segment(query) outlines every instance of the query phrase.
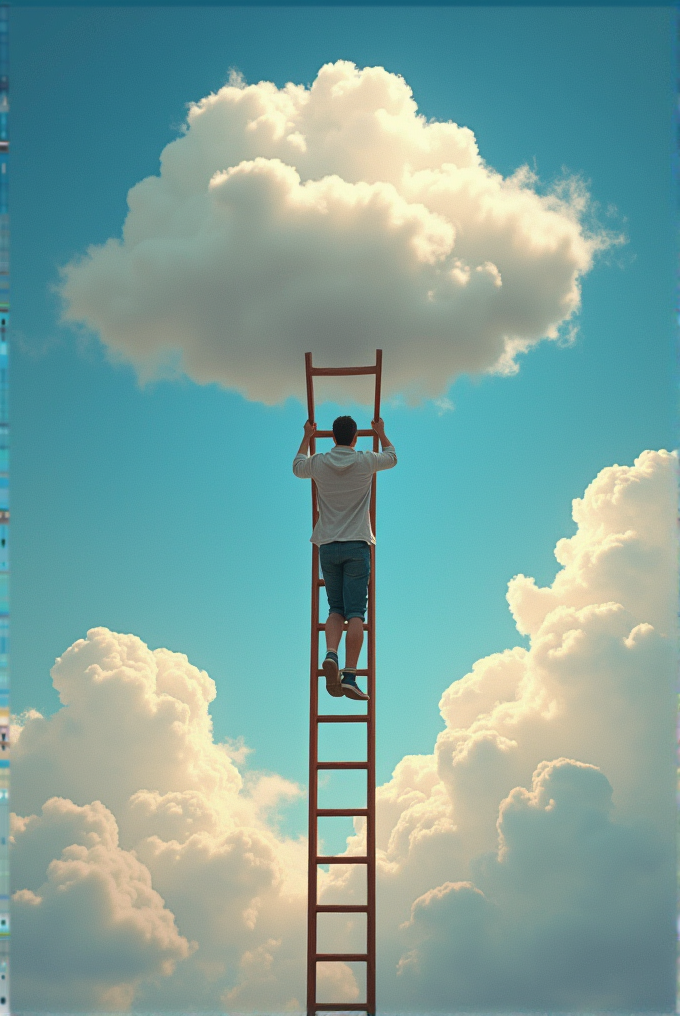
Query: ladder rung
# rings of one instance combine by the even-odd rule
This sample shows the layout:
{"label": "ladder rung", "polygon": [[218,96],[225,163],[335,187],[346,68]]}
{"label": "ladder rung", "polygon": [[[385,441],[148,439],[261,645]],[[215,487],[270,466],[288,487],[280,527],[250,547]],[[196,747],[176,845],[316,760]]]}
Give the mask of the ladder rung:
{"label": "ladder rung", "polygon": [[324,913],[368,913],[368,905],[317,905],[316,908],[317,912]]}
{"label": "ladder rung", "polygon": [[[366,668],[356,669],[356,676],[368,676],[368,669]],[[324,672],[321,668],[316,672],[318,677],[324,676]]]}
{"label": "ladder rung", "polygon": [[369,1013],[371,1010],[367,1003],[317,1003],[313,1006],[311,1011],[318,1011],[322,1010],[335,1011],[361,1011]]}
{"label": "ladder rung", "polygon": [[[325,623],[317,623],[317,630],[321,631],[325,631],[325,627],[326,627]],[[363,627],[364,632],[369,630],[369,628],[368,624],[364,622]],[[345,622],[345,627],[347,624],[347,622]]]}
{"label": "ladder rung", "polygon": [[368,769],[368,761],[317,761],[316,765],[317,769],[336,770],[357,770]]}
{"label": "ladder rung", "polygon": [[336,368],[330,367],[311,367],[309,371],[310,375],[315,376],[351,376],[369,374],[376,374],[377,368],[375,365],[367,367],[340,367]]}
{"label": "ladder rung", "polygon": [[[357,435],[361,437],[375,437],[377,436],[373,430],[369,429],[357,429]],[[332,438],[334,435],[332,430],[328,431],[319,431],[315,431],[313,436],[316,438]]]}
{"label": "ladder rung", "polygon": [[332,809],[334,808],[317,808],[317,817],[341,817],[368,816],[368,809],[366,808]]}
{"label": "ladder rung", "polygon": [[347,962],[368,962],[368,955],[359,953],[317,953],[315,959],[316,957],[317,962],[334,961]]}
{"label": "ladder rung", "polygon": [[325,714],[321,715],[317,715],[317,722],[329,722],[346,723],[367,722],[368,718],[367,714]]}
{"label": "ladder rung", "polygon": [[368,864],[368,856],[352,855],[339,856],[333,855],[331,856],[317,856],[316,861],[317,864]]}

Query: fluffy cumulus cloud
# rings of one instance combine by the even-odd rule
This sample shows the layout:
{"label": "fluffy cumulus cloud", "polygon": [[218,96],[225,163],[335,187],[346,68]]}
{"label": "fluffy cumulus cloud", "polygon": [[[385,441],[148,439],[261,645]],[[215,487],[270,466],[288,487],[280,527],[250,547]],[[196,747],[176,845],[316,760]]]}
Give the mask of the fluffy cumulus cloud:
{"label": "fluffy cumulus cloud", "polygon": [[130,190],[122,237],[109,239],[63,269],[64,317],[99,334],[112,353],[133,361],[144,375],[178,367],[199,383],[216,382],[269,404],[301,392],[301,354],[313,349],[320,364],[370,363],[376,345],[386,349],[386,390],[436,398],[460,372],[512,371],[517,354],[544,338],[552,339],[580,306],[580,278],[590,269],[594,254],[613,239],[585,226],[589,201],[584,188],[572,180],[543,193],[526,165],[505,178],[485,163],[471,130],[456,123],[429,121],[420,113],[407,82],[381,67],[358,68],[347,60],[323,66],[309,88],[290,83],[279,89],[269,81],[246,86],[239,78],[191,106],[183,133],[163,150],[159,175],[146,178]]}
{"label": "fluffy cumulus cloud", "polygon": [[63,798],[51,798],[42,806],[41,815],[14,822],[14,837],[22,846],[15,859],[15,877],[24,887],[13,894],[13,910],[16,926],[13,944],[18,968],[18,994],[25,995],[26,976],[21,968],[30,966],[30,1000],[36,1008],[45,1009],[98,1006],[116,1009],[128,1008],[140,979],[155,975],[171,975],[177,961],[188,956],[195,945],[178,933],[174,917],[153,887],[149,870],[133,853],[120,848],[115,816],[98,801],[82,808]]}
{"label": "fluffy cumulus cloud", "polygon": [[644,452],[632,467],[605,468],[573,506],[577,534],[558,543],[555,554],[562,566],[550,588],[537,588],[533,580],[517,575],[507,594],[520,631],[530,633],[530,643],[483,659],[444,692],[439,706],[445,723],[432,755],[404,760],[378,796],[387,819],[383,828],[384,881],[396,885],[384,915],[411,945],[392,934],[400,996],[415,1005],[426,994],[432,1007],[587,1008],[671,1009],[674,1002],[674,696],[676,553],[675,547],[676,457],[665,452]]}
{"label": "fluffy cumulus cloud", "polygon": [[214,743],[208,706],[215,695],[215,683],[181,654],[147,648],[138,638],[97,628],[68,648],[51,672],[63,706],[49,719],[29,712],[16,732],[13,762],[14,843],[14,999],[23,1010],[50,1007],[119,1009],[148,999],[161,1008],[216,1008],[224,992],[262,998],[270,988],[267,954],[276,954],[279,971],[277,989],[293,1007],[300,992],[299,952],[303,947],[304,897],[304,843],[279,837],[268,820],[271,807],[301,791],[278,776],[261,777],[246,789],[229,746]]}
{"label": "fluffy cumulus cloud", "polygon": [[[406,756],[378,792],[379,988],[382,1007],[398,1009],[671,1010],[674,1003],[674,626],[676,456],[649,450],[631,466],[606,467],[573,505],[578,532],[555,548],[561,568],[550,588],[540,588],[527,576],[515,576],[507,594],[519,631],[530,634],[529,644],[484,658],[445,690],[440,705],[444,726],[430,755]],[[208,710],[215,684],[180,654],[148,649],[139,639],[99,628],[67,650],[52,672],[64,706],[49,719],[32,712],[21,719],[14,748],[14,867],[16,1002],[21,1009],[50,1007],[296,1010],[304,1004],[305,843],[280,836],[267,818],[270,805],[300,791],[273,775],[244,782],[233,749],[214,743]],[[347,865],[322,875],[322,899],[360,903],[365,888],[359,866]],[[320,997],[351,1002],[363,992],[351,967],[335,963],[320,971]],[[360,921],[349,915],[324,930],[324,948],[357,950]],[[359,819],[346,850],[362,853],[363,830]]]}

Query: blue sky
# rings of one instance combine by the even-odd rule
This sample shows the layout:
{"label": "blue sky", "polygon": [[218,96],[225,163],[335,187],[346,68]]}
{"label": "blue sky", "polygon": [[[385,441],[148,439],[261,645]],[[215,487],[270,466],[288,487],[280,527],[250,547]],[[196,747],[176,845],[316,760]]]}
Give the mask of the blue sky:
{"label": "blue sky", "polygon": [[[663,451],[676,446],[674,349],[673,12],[667,8],[12,8],[11,618],[13,712],[24,714],[12,747],[13,1005],[23,1011],[301,1011],[304,1003],[310,490],[291,470],[306,412],[293,396],[319,292],[331,323],[313,344],[316,362],[339,353],[327,337],[334,323],[373,313],[371,337],[385,327],[385,374],[428,383],[439,398],[416,405],[387,397],[382,412],[400,462],[378,480],[378,725],[377,764],[378,995],[383,1011],[672,1011],[675,988],[675,817],[674,717],[677,458]],[[475,354],[488,372],[507,334],[535,338],[570,315],[574,275],[582,277],[581,310],[562,327],[563,341],[538,342],[517,358],[518,373],[463,375],[445,389],[450,368]],[[121,348],[140,357],[157,332],[167,348],[179,334],[188,376],[141,384]],[[337,865],[320,880],[323,901],[363,903],[360,865]],[[247,81],[315,85],[308,93],[233,86],[198,111],[182,136],[188,105],[222,88],[233,69]],[[364,854],[361,821],[325,819],[324,846]],[[349,965],[320,971],[320,996],[347,1001],[361,997]],[[592,197],[586,213],[554,200],[553,186],[576,175]],[[101,336],[60,324],[60,269],[70,264],[63,290],[74,320],[101,321]],[[326,934],[324,949],[354,951],[352,915]],[[231,375],[272,405],[190,377]],[[319,408],[321,426],[348,409],[366,424],[367,409],[340,402]],[[590,261],[588,230],[622,238]],[[524,186],[506,179],[524,164],[538,177]],[[277,103],[289,102],[285,131],[275,137]],[[366,341],[347,327],[342,355]],[[221,746],[226,738],[252,749],[248,759]],[[414,120],[405,81],[426,120]]]}
{"label": "blue sky", "polygon": [[[383,416],[399,455],[399,468],[380,477],[378,575],[379,777],[384,780],[404,753],[427,751],[442,724],[436,706],[443,689],[482,656],[525,641],[516,633],[505,599],[506,583],[519,571],[548,584],[556,572],[553,544],[574,532],[569,505],[603,466],[631,463],[644,448],[673,447],[671,142],[672,78],[670,9],[591,8],[57,9],[12,10],[13,536],[12,620],[13,706],[52,712],[58,705],[48,672],[55,658],[92,626],[102,625],[181,652],[215,679],[219,693],[212,709],[217,737],[242,737],[254,751],[250,764],[304,783],[306,770],[309,544],[309,494],[290,469],[305,413],[295,400],[269,409],[233,393],[184,381],[139,385],[130,366],[111,365],[96,340],[84,340],[58,325],[58,266],[120,231],[128,188],[158,170],[159,151],[177,135],[187,104],[222,86],[233,66],[248,80],[311,82],[322,63],[341,58],[403,74],[424,116],[471,127],[486,162],[505,175],[527,162],[548,185],[566,170],[586,179],[604,226],[626,234],[627,242],[602,256],[584,280],[578,337],[570,348],[545,343],[521,358],[517,376],[459,380],[449,392],[455,411],[386,405]],[[304,826],[303,808],[290,821]]]}

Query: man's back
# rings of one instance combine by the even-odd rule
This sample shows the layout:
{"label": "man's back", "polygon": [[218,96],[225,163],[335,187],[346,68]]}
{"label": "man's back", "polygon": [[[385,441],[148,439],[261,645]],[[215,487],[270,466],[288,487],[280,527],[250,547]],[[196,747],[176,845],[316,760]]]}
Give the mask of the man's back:
{"label": "man's back", "polygon": [[318,495],[319,517],[311,539],[315,544],[320,545],[336,541],[349,541],[362,540],[368,543],[376,542],[370,526],[369,509],[372,476],[377,471],[390,468],[396,465],[397,457],[393,446],[389,445],[381,452],[358,451],[347,445],[336,445],[331,451],[309,457],[299,453],[292,464],[295,476],[312,478],[316,482]]}

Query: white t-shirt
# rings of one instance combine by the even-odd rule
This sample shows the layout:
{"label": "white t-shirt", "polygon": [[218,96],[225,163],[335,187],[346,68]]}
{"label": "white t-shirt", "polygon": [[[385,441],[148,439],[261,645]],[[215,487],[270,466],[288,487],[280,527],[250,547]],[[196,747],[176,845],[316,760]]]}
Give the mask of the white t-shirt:
{"label": "white t-shirt", "polygon": [[394,467],[398,461],[394,447],[388,444],[382,452],[359,451],[348,446],[336,445],[331,451],[310,456],[300,453],[293,460],[293,471],[299,478],[312,478],[317,486],[319,514],[311,539],[317,546],[336,541],[364,541],[368,543],[376,543],[371,527],[369,513],[371,483],[374,472]]}

